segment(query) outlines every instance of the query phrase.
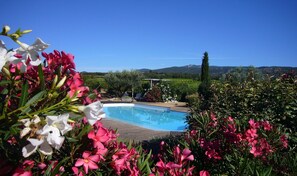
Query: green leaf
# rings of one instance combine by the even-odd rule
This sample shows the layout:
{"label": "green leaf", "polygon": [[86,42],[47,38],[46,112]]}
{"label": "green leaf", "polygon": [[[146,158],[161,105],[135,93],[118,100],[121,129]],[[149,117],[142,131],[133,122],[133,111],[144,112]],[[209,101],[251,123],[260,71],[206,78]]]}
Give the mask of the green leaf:
{"label": "green leaf", "polygon": [[2,90],[1,93],[1,94],[5,95],[8,94],[9,90],[8,92],[8,88],[7,90],[6,88]]}
{"label": "green leaf", "polygon": [[67,162],[66,161],[70,159],[70,157],[65,157],[64,159],[57,164],[51,174],[52,175],[57,175],[59,172],[59,170],[62,164],[65,165],[63,164]]}
{"label": "green leaf", "polygon": [[263,174],[267,176],[271,175],[272,169],[272,167],[268,168],[270,169],[267,169],[265,173]]}
{"label": "green leaf", "polygon": [[40,80],[41,90],[45,90],[45,85],[44,74],[42,69],[42,65],[40,64],[38,67],[38,73]]}
{"label": "green leaf", "polygon": [[12,82],[9,80],[4,80],[0,82],[0,86],[7,85],[5,84],[10,84]]}
{"label": "green leaf", "polygon": [[146,165],[146,173],[152,173],[152,172],[148,163]]}
{"label": "green leaf", "polygon": [[28,106],[34,103],[40,99],[46,92],[46,90],[44,90],[40,92],[35,95],[29,100],[28,101],[25,105],[26,106]]}
{"label": "green leaf", "polygon": [[28,95],[28,82],[26,81],[22,88],[21,97],[19,103],[19,107],[21,107],[25,105]]}
{"label": "green leaf", "polygon": [[78,140],[70,137],[66,137],[66,139],[71,143],[80,141]]}
{"label": "green leaf", "polygon": [[149,164],[148,160],[151,158],[152,151],[151,149],[147,156],[145,160],[141,163],[140,162],[140,167],[139,168],[141,172],[143,170],[145,166]]}
{"label": "green leaf", "polygon": [[44,174],[44,176],[51,176],[51,170],[54,164],[54,162],[52,162],[48,167]]}
{"label": "green leaf", "polygon": [[83,138],[81,137],[83,136],[91,130],[91,126],[90,125],[86,125],[81,131],[78,135],[77,138],[79,139]]}

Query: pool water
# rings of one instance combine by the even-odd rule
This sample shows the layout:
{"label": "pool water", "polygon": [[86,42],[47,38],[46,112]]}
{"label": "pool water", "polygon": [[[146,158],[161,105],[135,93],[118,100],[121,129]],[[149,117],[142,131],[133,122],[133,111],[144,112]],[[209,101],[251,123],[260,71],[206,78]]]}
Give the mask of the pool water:
{"label": "pool water", "polygon": [[168,108],[158,107],[154,106],[150,106],[131,104],[104,104],[104,110],[106,117],[112,119],[120,121],[145,128],[154,130],[163,131],[184,131],[186,127],[185,118],[186,120],[187,113],[183,112],[172,111]]}

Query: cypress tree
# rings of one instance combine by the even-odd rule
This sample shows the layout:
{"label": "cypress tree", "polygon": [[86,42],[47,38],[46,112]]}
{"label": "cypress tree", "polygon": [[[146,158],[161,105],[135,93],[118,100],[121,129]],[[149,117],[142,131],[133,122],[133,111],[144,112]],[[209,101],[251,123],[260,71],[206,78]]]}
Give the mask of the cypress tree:
{"label": "cypress tree", "polygon": [[203,58],[201,68],[202,66],[201,71],[201,82],[207,85],[209,85],[210,81],[209,70],[208,53],[206,52],[205,51]]}
{"label": "cypress tree", "polygon": [[199,85],[198,92],[202,98],[203,102],[202,100],[201,108],[205,110],[210,108],[208,107],[210,106],[208,101],[210,98],[211,97],[210,84],[211,81],[210,80],[209,69],[208,54],[209,53],[205,52],[202,60],[201,71],[201,84]]}

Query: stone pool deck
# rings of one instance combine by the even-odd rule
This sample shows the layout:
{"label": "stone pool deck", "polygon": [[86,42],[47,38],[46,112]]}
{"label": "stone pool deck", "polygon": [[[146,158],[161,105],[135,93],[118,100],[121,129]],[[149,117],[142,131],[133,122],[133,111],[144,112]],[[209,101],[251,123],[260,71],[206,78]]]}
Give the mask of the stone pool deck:
{"label": "stone pool deck", "polygon": [[[151,140],[157,138],[167,137],[167,136],[179,134],[178,132],[162,131],[156,131],[143,128],[125,123],[105,118],[101,120],[101,121],[105,127],[114,129],[118,129],[117,130],[120,135],[119,138],[121,138],[125,140],[131,140],[137,142],[146,141]],[[182,102],[178,102],[176,103],[172,102],[168,103],[162,103],[156,102],[158,103],[137,102],[134,102],[132,103],[138,104],[149,105],[167,107],[171,109],[172,110],[184,112],[189,112],[189,108],[187,106],[186,108],[186,103]],[[102,101],[102,103],[120,103],[118,102]]]}

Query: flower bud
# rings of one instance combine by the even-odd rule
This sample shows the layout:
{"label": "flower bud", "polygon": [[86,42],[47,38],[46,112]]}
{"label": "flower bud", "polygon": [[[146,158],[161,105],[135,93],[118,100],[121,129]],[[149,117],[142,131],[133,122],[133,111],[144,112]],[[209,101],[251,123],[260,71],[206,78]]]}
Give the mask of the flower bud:
{"label": "flower bud", "polygon": [[58,76],[56,75],[55,74],[54,80],[52,84],[51,89],[55,89],[54,88],[56,85],[58,80]]}
{"label": "flower bud", "polygon": [[70,106],[69,105],[68,110],[69,110],[76,113],[80,112],[78,107],[76,106],[72,106],[74,105]]}
{"label": "flower bud", "polygon": [[26,34],[32,32],[32,30],[25,30],[21,32],[23,33],[21,34]]}
{"label": "flower bud", "polygon": [[68,119],[67,122],[71,123],[75,123],[75,121],[70,119]]}
{"label": "flower bud", "polygon": [[6,74],[5,75],[9,78],[11,78],[11,76],[10,72],[6,67],[2,67],[2,72]]}
{"label": "flower bud", "polygon": [[2,35],[8,35],[6,34],[10,31],[10,27],[6,25],[6,26],[3,27],[2,31]]}
{"label": "flower bud", "polygon": [[61,79],[63,80],[59,80],[61,81],[57,84],[56,89],[60,88],[65,82],[67,77],[65,76]]}

